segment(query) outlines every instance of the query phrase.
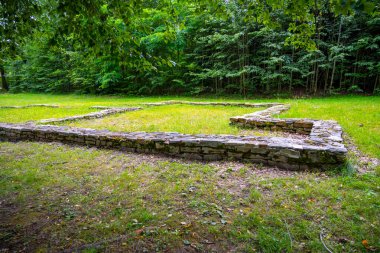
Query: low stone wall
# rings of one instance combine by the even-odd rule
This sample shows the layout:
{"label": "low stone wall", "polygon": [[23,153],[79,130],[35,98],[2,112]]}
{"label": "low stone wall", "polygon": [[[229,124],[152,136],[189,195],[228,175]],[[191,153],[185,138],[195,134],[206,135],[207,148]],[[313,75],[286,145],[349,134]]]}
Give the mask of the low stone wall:
{"label": "low stone wall", "polygon": [[[344,146],[342,135],[343,131],[340,125],[336,121],[328,120],[297,119],[284,119],[272,118],[272,115],[278,114],[289,109],[289,106],[285,105],[278,105],[267,109],[249,114],[230,118],[231,124],[238,125],[244,127],[261,129],[273,131],[281,131],[308,135],[307,138],[304,142],[307,144],[323,146],[327,148],[331,151],[338,150],[345,150],[344,153],[348,152]],[[288,138],[287,140],[291,142],[292,140]],[[303,146],[309,148],[308,145]]]}
{"label": "low stone wall", "polygon": [[[192,135],[164,132],[154,133],[138,132],[124,133],[99,130],[43,125],[38,125],[34,123],[57,123],[85,119],[99,118],[122,112],[140,110],[139,107],[132,108],[120,107],[94,106],[93,108],[105,110],[88,114],[58,119],[50,119],[24,124],[16,124],[0,123],[0,140],[9,141],[29,141],[58,142],[95,147],[147,153],[159,153],[174,156],[207,161],[212,160],[230,159],[264,164],[288,169],[301,170],[310,170],[315,168],[324,169],[340,166],[345,162],[346,149],[343,144],[342,129],[336,121],[328,121],[305,119],[280,119],[272,118],[272,115],[277,114],[289,109],[289,106],[276,103],[232,103],[210,102],[187,102],[167,101],[156,103],[149,103],[144,105],[158,106],[172,104],[213,105],[257,107],[270,107],[264,110],[240,116],[230,118],[231,123],[250,128],[258,128],[273,131],[281,131],[304,134],[304,138],[299,139],[289,138],[222,135]],[[39,105],[31,105],[25,107],[41,106]]]}
{"label": "low stone wall", "polygon": [[[175,133],[151,133],[139,132],[125,133],[67,127],[0,123],[0,140],[7,141],[28,141],[59,142],[86,146],[147,153],[160,153],[173,156],[209,161],[213,160],[230,159],[258,163],[296,170],[310,170],[315,168],[326,169],[339,166],[344,162],[346,151],[343,145],[335,138],[323,131],[315,138],[321,142],[310,140],[298,140],[275,137],[243,137],[228,135],[190,135]],[[331,138],[327,144],[323,139],[319,139],[323,133],[324,138]],[[330,129],[321,123],[320,125],[323,130]]]}
{"label": "low stone wall", "polygon": [[0,108],[7,109],[20,109],[34,107],[45,107],[56,108],[60,107],[58,105],[46,104],[30,104],[32,105],[18,106],[0,106]]}
{"label": "low stone wall", "polygon": [[55,118],[49,119],[40,120],[35,123],[43,124],[56,123],[60,123],[70,121],[74,121],[78,120],[89,119],[100,118],[115,114],[122,113],[128,111],[133,111],[140,110],[143,108],[137,107],[133,107],[121,108],[123,107],[117,108],[111,108],[110,106],[110,109],[106,109],[98,112],[95,112],[83,115],[80,115],[68,117],[56,119]]}
{"label": "low stone wall", "polygon": [[[108,106],[91,106],[90,109],[99,109],[103,110],[108,109],[119,109],[128,108],[130,107],[121,106],[123,107]],[[139,108],[141,109],[140,106]]]}
{"label": "low stone wall", "polygon": [[310,134],[312,130],[315,120],[307,119],[293,119],[289,118],[285,119],[272,118],[272,115],[278,114],[289,109],[289,106],[283,105],[276,105],[278,106],[271,107],[265,110],[256,112],[249,114],[234,117],[230,118],[231,124],[236,125],[247,128],[254,128],[267,130],[272,131],[281,131],[300,134]]}
{"label": "low stone wall", "polygon": [[229,102],[200,102],[180,101],[165,101],[163,102],[149,103],[145,103],[142,105],[151,106],[159,106],[168,105],[179,104],[198,105],[203,105],[222,106],[230,106],[249,107],[259,108],[262,107],[270,107],[279,105],[283,105],[279,103],[249,103]]}

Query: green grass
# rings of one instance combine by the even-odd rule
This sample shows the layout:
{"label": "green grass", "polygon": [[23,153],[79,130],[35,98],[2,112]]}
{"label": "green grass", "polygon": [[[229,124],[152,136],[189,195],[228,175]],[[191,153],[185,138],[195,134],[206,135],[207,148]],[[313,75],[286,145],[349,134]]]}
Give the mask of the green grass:
{"label": "green grass", "polygon": [[233,126],[229,125],[229,118],[235,116],[251,113],[258,110],[263,110],[263,108],[244,108],[232,106],[207,106],[185,105],[166,105],[168,106],[147,107],[139,111],[129,112],[99,119],[93,120],[86,120],[69,123],[69,126],[90,128],[97,129],[107,129],[113,131],[121,131],[132,132],[136,131],[157,132],[177,132],[189,134],[227,134],[242,135],[257,134],[253,131],[249,131]]}
{"label": "green grass", "polygon": [[[66,95],[36,94],[26,94],[22,93],[20,94],[0,94],[0,105],[17,105],[40,104],[54,104],[63,106],[78,107],[88,107],[96,105],[111,105],[118,106],[116,105],[134,104],[142,102],[140,101],[154,102],[162,100],[159,97],[155,98],[150,98],[128,97],[128,98],[117,96],[102,96],[80,95],[74,95],[70,94]],[[175,97],[171,97],[170,99],[175,99]]]}
{"label": "green grass", "polygon": [[[342,126],[347,134],[352,138],[354,142],[364,153],[380,159],[380,97],[348,96],[321,98],[299,99],[254,99],[246,100],[215,98],[169,97],[145,97],[101,96],[67,95],[27,94],[0,94],[0,105],[23,105],[40,103],[55,104],[72,108],[69,110],[63,110],[62,114],[58,115],[59,110],[51,109],[52,117],[68,116],[63,114],[67,112],[69,116],[74,109],[87,111],[90,106],[98,105],[121,106],[130,106],[148,102],[155,102],[169,100],[206,101],[257,102],[280,102],[287,103],[291,105],[290,111],[283,114],[279,117],[290,117],[324,119],[337,120]],[[181,130],[183,122],[179,121],[173,124],[159,123],[158,117],[142,111],[140,112],[128,113],[110,118],[104,118],[105,121],[114,121],[115,125],[108,125],[107,128],[112,129],[138,129],[137,122],[142,123],[140,131],[152,129],[164,129],[168,131],[177,131],[198,132],[203,129],[206,131],[217,133],[238,133],[238,129],[226,126],[226,122],[210,118],[216,124],[209,124],[205,126],[198,125],[195,129],[185,128],[185,130]],[[19,109],[20,116],[15,116],[9,115],[5,109],[0,109],[0,122],[6,121],[13,122],[18,122],[17,117],[22,117],[22,121],[31,120],[34,118],[28,113],[24,113]],[[131,117],[126,114],[137,115],[149,115],[156,120],[150,122],[146,119],[134,119],[131,126],[127,126],[124,122],[116,122],[116,117],[121,119]],[[45,117],[42,108],[34,108],[28,111]],[[81,122],[77,125],[83,124],[94,125],[94,127],[104,127],[100,121],[96,121],[101,124],[89,122]],[[202,111],[206,116],[208,113],[207,107],[194,107],[194,110]],[[170,111],[162,107],[158,107],[158,111],[162,113],[167,112],[166,116],[170,115]],[[177,117],[183,117],[184,121],[191,125],[189,118],[184,117],[181,114]],[[246,109],[236,109],[237,115]],[[192,117],[198,117],[202,119],[202,114],[192,115]],[[170,116],[171,123],[177,121]],[[173,111],[177,111],[174,106]],[[229,110],[233,110],[231,106]]]}
{"label": "green grass", "polygon": [[[4,248],[14,251],[56,252],[64,250],[90,252],[114,251],[179,252],[187,251],[222,252],[325,252],[319,234],[324,233],[324,242],[334,252],[363,252],[380,250],[380,168],[360,174],[355,174],[350,171],[324,173],[301,173],[278,171],[256,165],[226,162],[204,164],[149,155],[130,154],[104,150],[70,147],[65,145],[22,142],[18,143],[0,142],[0,252]],[[143,111],[130,112],[101,119],[75,122],[71,125],[127,131],[172,131],[192,133],[223,133],[242,134],[239,129],[228,125],[228,117],[251,112],[256,109],[232,107],[209,106],[171,105],[159,107],[146,107]],[[337,120],[362,151],[371,156],[380,158],[379,145],[380,97],[345,96],[340,97],[287,100],[249,100],[245,102],[283,102],[291,104],[291,110],[279,117],[302,117]],[[152,97],[148,98],[108,96],[103,97],[71,95],[0,94],[0,105],[59,104],[65,108],[0,109],[0,122],[19,122],[53,117],[57,118],[94,111],[88,108],[94,105],[120,106],[169,100],[222,101],[221,98]]]}
{"label": "green grass", "polygon": [[[225,101],[225,98],[207,98],[209,97],[200,98],[176,96],[148,97],[114,96],[75,95],[73,94],[56,95],[50,94],[38,94],[20,93],[18,94],[0,94],[0,105],[17,105],[40,104],[54,104],[63,106],[78,107],[83,107],[87,108],[96,105],[113,106],[134,105],[143,103],[156,102],[170,100],[184,100],[191,101],[189,100],[200,101]],[[244,100],[234,99],[227,99],[230,101],[234,101],[238,102]],[[262,100],[254,100],[257,101],[264,101]]]}
{"label": "green grass", "polygon": [[0,122],[18,123],[37,120],[53,118],[60,118],[77,115],[85,114],[96,111],[98,111],[94,109],[84,108],[59,108],[37,107],[31,107],[33,108],[11,109],[0,108]]}
{"label": "green grass", "polygon": [[364,152],[380,159],[380,97],[336,97],[334,98],[299,100],[291,101],[291,110],[280,115],[281,118],[294,117],[300,117],[320,119],[331,120],[337,120],[347,134],[353,139],[355,144]]}
{"label": "green grass", "polygon": [[207,164],[179,161],[145,155],[125,154],[112,151],[70,147],[66,145],[30,143],[0,143],[0,248],[7,247],[12,251],[23,250],[42,252],[67,250],[71,251],[84,250],[84,252],[113,251],[134,252],[145,248],[147,252],[160,251],[180,252],[194,250],[208,252],[212,251],[219,252],[233,251],[240,252],[325,252],[319,237],[322,230],[325,234],[324,241],[333,252],[366,252],[362,240],[367,240],[367,247],[375,251],[380,249],[380,210],[380,177],[371,173],[353,176],[327,175],[320,173],[280,173],[248,164],[222,163]]}

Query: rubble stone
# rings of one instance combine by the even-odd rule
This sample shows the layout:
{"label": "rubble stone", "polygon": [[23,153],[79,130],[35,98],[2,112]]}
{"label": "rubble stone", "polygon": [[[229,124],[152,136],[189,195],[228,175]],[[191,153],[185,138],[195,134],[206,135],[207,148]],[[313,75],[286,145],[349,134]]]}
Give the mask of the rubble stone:
{"label": "rubble stone", "polygon": [[83,115],[80,115],[68,117],[56,119],[55,118],[49,119],[45,119],[35,122],[39,124],[62,123],[63,122],[73,121],[87,119],[102,118],[110,115],[131,111],[141,110],[143,108],[137,107],[128,107],[124,108],[120,107],[121,108],[115,108],[107,109],[97,112],[95,112]]}
{"label": "rubble stone", "polygon": [[230,160],[237,160],[276,166],[282,168],[296,170],[312,170],[316,168],[325,169],[337,167],[344,164],[347,151],[343,143],[342,134],[342,129],[336,121],[329,121],[305,119],[280,119],[272,118],[272,114],[278,114],[290,107],[286,105],[271,103],[262,104],[232,103],[182,102],[169,101],[158,103],[153,103],[149,105],[158,105],[178,103],[182,104],[213,105],[228,105],[256,107],[270,107],[265,110],[231,118],[231,124],[237,124],[245,127],[266,129],[305,134],[305,138],[301,139],[274,137],[219,135],[207,135],[201,134],[195,135],[183,134],[172,132],[112,132],[104,130],[99,130],[48,125],[39,125],[35,123],[52,123],[84,119],[98,118],[121,112],[137,110],[142,108],[100,108],[105,110],[89,114],[58,119],[50,119],[32,123],[22,124],[0,123],[0,141],[29,141],[56,142],[102,148],[113,149],[131,152],[152,153],[160,153],[173,156],[206,161],[223,159]]}

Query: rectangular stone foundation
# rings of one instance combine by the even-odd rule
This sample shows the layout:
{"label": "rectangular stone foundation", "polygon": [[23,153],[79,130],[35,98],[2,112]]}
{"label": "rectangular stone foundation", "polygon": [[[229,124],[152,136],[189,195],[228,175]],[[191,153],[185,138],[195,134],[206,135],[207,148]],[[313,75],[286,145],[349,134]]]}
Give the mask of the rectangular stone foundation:
{"label": "rectangular stone foundation", "polygon": [[99,130],[44,125],[0,123],[0,141],[29,141],[56,142],[125,151],[147,153],[159,153],[173,156],[207,161],[214,160],[237,160],[275,166],[282,168],[296,170],[327,169],[340,166],[344,163],[347,150],[341,142],[341,128],[333,122],[318,121],[313,124],[314,131],[310,134],[313,138],[305,140],[296,140],[288,138],[272,137],[259,137],[249,136],[245,137],[229,135],[191,135],[175,133],[157,133],[135,132],[128,133]]}

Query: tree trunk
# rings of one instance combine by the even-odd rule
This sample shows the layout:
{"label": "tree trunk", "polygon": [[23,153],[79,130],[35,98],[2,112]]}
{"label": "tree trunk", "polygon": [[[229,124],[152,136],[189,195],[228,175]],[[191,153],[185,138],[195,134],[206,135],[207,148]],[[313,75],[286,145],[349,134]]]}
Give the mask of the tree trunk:
{"label": "tree trunk", "polygon": [[[314,15],[314,19],[316,27],[317,36],[316,45],[316,46],[319,51],[319,42],[320,38],[319,25],[318,18],[319,14],[318,13],[319,11],[317,3],[317,0],[314,1],[315,6]],[[317,55],[315,55],[315,65],[314,76],[315,80],[314,81],[313,94],[315,95],[317,91],[318,87],[318,79],[319,65],[317,61]]]}
{"label": "tree trunk", "polygon": [[342,85],[343,73],[343,69],[344,65],[342,61],[341,66],[340,74],[339,85],[339,89],[341,90],[342,89]]}
{"label": "tree trunk", "polygon": [[356,84],[356,80],[357,66],[359,51],[360,50],[357,50],[354,64],[354,74],[352,82],[352,86],[354,86]]}
{"label": "tree trunk", "polygon": [[[293,70],[291,70],[290,78],[289,93],[293,92],[292,91],[293,79]],[[293,65],[294,63],[294,52],[295,54],[294,45],[292,48],[292,57],[291,59]]]}
{"label": "tree trunk", "polygon": [[3,90],[8,91],[9,89],[9,88],[5,75],[5,71],[3,66],[0,66],[0,70],[1,80],[2,86],[1,86]]}
{"label": "tree trunk", "polygon": [[218,77],[215,77],[215,94],[219,93],[218,92]]}
{"label": "tree trunk", "polygon": [[[332,88],[333,84],[335,71],[336,65],[336,59],[334,59],[333,63],[333,67],[331,76],[331,80],[329,89],[329,93],[331,93]],[[339,28],[337,44],[340,45],[341,32],[342,28],[342,16],[340,19]]]}
{"label": "tree trunk", "polygon": [[[248,44],[248,37],[245,31],[244,34],[244,68],[249,65],[248,60],[249,49]],[[244,72],[244,83],[243,81],[244,88],[243,92],[244,98],[245,100],[247,96],[247,79],[249,78],[248,74]]]}
{"label": "tree trunk", "polygon": [[327,68],[327,71],[325,73],[325,81],[324,90],[323,91],[325,95],[327,90],[328,84],[329,70],[329,68]]}
{"label": "tree trunk", "polygon": [[316,65],[316,69],[315,80],[315,84],[313,94],[315,95],[317,93],[318,87],[318,83],[319,67],[317,63]]}

